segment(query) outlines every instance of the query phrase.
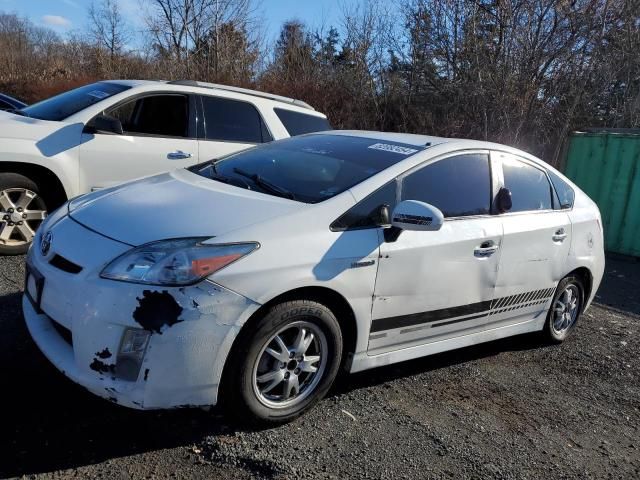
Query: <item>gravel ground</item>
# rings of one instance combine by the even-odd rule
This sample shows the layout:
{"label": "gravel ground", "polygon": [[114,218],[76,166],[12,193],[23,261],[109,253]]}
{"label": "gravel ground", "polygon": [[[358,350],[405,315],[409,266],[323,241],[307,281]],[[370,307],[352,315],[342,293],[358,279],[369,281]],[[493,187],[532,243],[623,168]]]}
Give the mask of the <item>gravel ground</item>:
{"label": "gravel ground", "polygon": [[570,340],[559,346],[542,346],[536,335],[525,335],[340,378],[330,395],[308,414],[290,425],[263,431],[239,430],[219,413],[188,410],[159,413],[131,411],[96,398],[58,373],[37,350],[24,326],[19,304],[23,274],[22,257],[0,258],[0,372],[3,407],[0,411],[0,477],[35,476],[46,478],[215,478],[228,479],[263,478],[289,479],[300,478],[640,478],[640,262],[609,258],[606,275],[595,304],[581,321]]}

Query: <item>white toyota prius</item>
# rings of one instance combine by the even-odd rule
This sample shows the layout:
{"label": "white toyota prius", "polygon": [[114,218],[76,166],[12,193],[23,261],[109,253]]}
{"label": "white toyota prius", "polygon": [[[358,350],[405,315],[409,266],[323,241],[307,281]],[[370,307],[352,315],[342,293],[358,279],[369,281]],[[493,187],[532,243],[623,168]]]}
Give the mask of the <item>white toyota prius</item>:
{"label": "white toyota prius", "polygon": [[64,374],[97,395],[132,408],[151,409],[224,404],[244,419],[265,423],[285,422],[307,410],[327,392],[340,368],[353,372],[527,332],[541,331],[551,343],[564,341],[592,300],[602,278],[604,266],[602,226],[598,206],[554,168],[520,150],[485,142],[390,133],[333,131],[278,141],[217,160],[88,194],[70,201],[43,222],[28,256],[23,311],[31,335],[49,360]]}

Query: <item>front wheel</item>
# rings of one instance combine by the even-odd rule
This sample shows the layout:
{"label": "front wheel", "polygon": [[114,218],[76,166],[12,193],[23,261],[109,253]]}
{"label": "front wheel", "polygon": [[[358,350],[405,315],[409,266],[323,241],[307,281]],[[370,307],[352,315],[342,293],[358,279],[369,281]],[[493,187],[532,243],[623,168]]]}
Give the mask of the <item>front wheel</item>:
{"label": "front wheel", "polygon": [[13,255],[25,253],[32,241],[36,230],[46,216],[47,208],[43,198],[39,194],[38,186],[30,179],[22,175],[14,173],[0,173],[0,255]]}
{"label": "front wheel", "polygon": [[584,303],[584,287],[581,280],[577,277],[573,275],[569,275],[560,281],[556,290],[547,318],[544,329],[544,335],[551,343],[561,343],[567,338],[575,326],[583,309]]}
{"label": "front wheel", "polygon": [[236,417],[246,422],[267,425],[284,423],[292,420],[310,408],[326,394],[332,384],[340,365],[342,349],[342,337],[338,321],[330,309],[318,302],[307,300],[295,300],[276,305],[269,310],[249,332],[238,339],[239,345],[234,350],[225,371],[225,387],[228,391],[222,391],[223,401]]}

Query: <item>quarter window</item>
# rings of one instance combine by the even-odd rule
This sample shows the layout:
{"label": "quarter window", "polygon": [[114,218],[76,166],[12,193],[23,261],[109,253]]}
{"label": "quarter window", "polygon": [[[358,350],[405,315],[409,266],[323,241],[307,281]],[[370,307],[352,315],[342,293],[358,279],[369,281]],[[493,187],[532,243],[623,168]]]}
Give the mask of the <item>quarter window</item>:
{"label": "quarter window", "polygon": [[202,96],[205,120],[205,135],[208,140],[231,141],[249,143],[261,143],[271,141],[272,139],[257,109],[251,103],[218,97]]}
{"label": "quarter window", "polygon": [[480,154],[463,154],[435,162],[405,177],[402,184],[402,200],[416,200],[431,204],[441,210],[445,217],[456,217],[489,214],[491,201],[491,179],[488,155]]}
{"label": "quarter window", "polygon": [[511,191],[512,199],[512,207],[510,212],[545,210],[552,208],[551,189],[548,179],[544,171],[514,158],[503,157],[502,165],[503,169],[505,187]]}
{"label": "quarter window", "polygon": [[574,203],[575,193],[573,189],[559,176],[552,171],[548,171],[549,176],[556,192],[558,201],[557,205],[553,205],[558,209],[572,208]]}
{"label": "quarter window", "polygon": [[290,136],[294,136],[309,133],[321,131],[332,130],[331,126],[326,118],[318,116],[306,114],[290,110],[279,108],[274,108],[274,111],[286,129]]}
{"label": "quarter window", "polygon": [[330,225],[332,230],[358,229],[376,227],[380,226],[382,219],[380,215],[382,206],[385,205],[389,208],[389,214],[391,214],[396,202],[396,181],[393,180],[371,194],[354,206]]}
{"label": "quarter window", "polygon": [[159,95],[143,97],[119,106],[107,112],[108,115],[118,119],[122,124],[124,132],[131,134],[139,134],[172,137],[186,137],[188,129],[188,98],[183,95]]}

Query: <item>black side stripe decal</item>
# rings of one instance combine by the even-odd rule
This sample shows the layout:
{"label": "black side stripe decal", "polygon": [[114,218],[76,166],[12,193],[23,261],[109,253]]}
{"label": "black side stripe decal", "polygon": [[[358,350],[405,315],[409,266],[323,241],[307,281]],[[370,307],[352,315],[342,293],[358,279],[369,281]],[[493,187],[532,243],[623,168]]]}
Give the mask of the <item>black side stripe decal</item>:
{"label": "black side stripe decal", "polygon": [[479,318],[488,316],[487,315],[487,313],[483,313],[483,314],[471,316],[472,317],[466,317],[458,319],[450,320],[445,322],[437,323],[430,326],[432,327],[438,327],[460,322]]}
{"label": "black side stripe decal", "polygon": [[440,320],[448,319],[465,315],[476,314],[490,309],[491,301],[484,301],[476,303],[454,307],[406,315],[385,318],[374,320],[372,324],[371,333],[387,330],[434,322]]}
{"label": "black side stripe decal", "polygon": [[[443,326],[487,316],[491,316],[510,311],[529,307],[546,303],[555,290],[555,288],[544,289],[517,294],[482,302],[413,314],[377,319],[372,322],[371,334],[383,331],[401,328],[400,335],[428,328]],[[371,340],[380,338],[384,335],[370,335]],[[406,328],[418,325],[418,327]],[[448,320],[443,322],[439,320]]]}

